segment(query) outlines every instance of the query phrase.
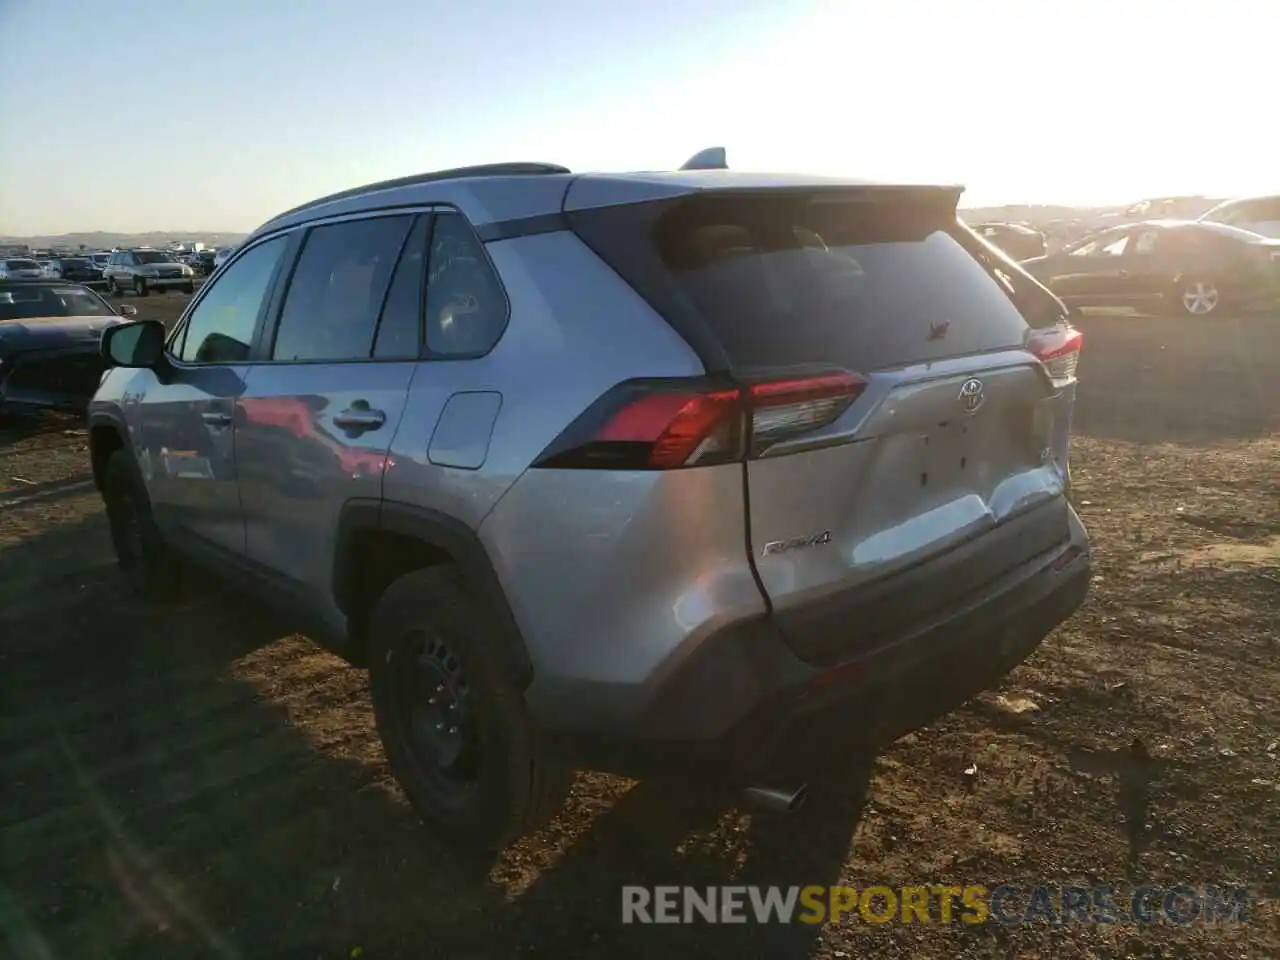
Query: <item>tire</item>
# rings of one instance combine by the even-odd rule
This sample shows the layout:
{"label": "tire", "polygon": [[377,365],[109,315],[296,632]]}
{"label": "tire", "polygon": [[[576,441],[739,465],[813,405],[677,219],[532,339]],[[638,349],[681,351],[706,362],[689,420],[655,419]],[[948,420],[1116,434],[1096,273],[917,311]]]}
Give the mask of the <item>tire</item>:
{"label": "tire", "polygon": [[1219,285],[1210,279],[1193,277],[1178,286],[1174,292],[1175,308],[1184,315],[1203,317],[1219,312],[1224,299]]}
{"label": "tire", "polygon": [[106,291],[108,296],[122,296],[122,291],[113,278],[109,277],[106,281]]}
{"label": "tire", "polygon": [[105,468],[102,491],[112,542],[116,552],[118,565],[132,589],[144,598],[155,601],[165,601],[177,596],[180,586],[179,564],[164,542],[153,520],[148,496],[129,451],[122,448],[111,453]]}
{"label": "tire", "polygon": [[500,623],[468,590],[459,571],[451,564],[410,572],[392,583],[377,602],[371,618],[369,659],[371,691],[377,726],[392,770],[421,818],[452,839],[492,850],[548,821],[563,803],[573,772],[529,715],[511,666],[504,657]]}
{"label": "tire", "polygon": [[187,283],[180,288],[183,293],[191,297],[194,293],[194,283]]}
{"label": "tire", "polygon": [[136,296],[141,297],[148,297],[150,292],[145,280],[141,277],[135,277],[133,281],[133,288]]}

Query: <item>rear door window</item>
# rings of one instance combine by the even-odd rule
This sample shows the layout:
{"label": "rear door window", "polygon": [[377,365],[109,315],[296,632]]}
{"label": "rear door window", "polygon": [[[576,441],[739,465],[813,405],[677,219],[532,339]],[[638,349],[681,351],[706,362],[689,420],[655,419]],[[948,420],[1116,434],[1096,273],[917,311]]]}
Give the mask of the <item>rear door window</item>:
{"label": "rear door window", "polygon": [[569,217],[574,230],[687,338],[698,339],[697,327],[709,332],[722,349],[731,370],[823,362],[864,371],[1021,345],[1028,325],[1015,304],[1013,268],[993,262],[985,267],[968,247],[956,222],[954,205],[931,195],[870,199],[863,195],[779,192],[773,194],[705,196],[577,211]]}
{"label": "rear door window", "polygon": [[395,267],[414,218],[410,215],[349,221],[312,228],[306,238],[286,294],[275,337],[272,358],[277,361],[334,361],[367,359],[371,356],[375,326]]}

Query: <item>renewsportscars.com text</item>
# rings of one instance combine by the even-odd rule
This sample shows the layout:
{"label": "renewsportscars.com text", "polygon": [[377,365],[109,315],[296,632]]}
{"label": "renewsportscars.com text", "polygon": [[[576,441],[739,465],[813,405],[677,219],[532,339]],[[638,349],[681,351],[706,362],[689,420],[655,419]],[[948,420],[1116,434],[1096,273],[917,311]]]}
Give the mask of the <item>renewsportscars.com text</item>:
{"label": "renewsportscars.com text", "polygon": [[1124,894],[1111,885],[1094,886],[1003,884],[992,887],[977,885],[924,884],[895,887],[876,885],[859,888],[848,886],[730,886],[695,888],[678,886],[622,887],[622,920],[623,924],[758,923],[836,923],[840,922],[974,924],[988,923],[1181,924],[1199,923],[1216,924],[1240,923],[1248,920],[1250,897],[1246,887],[1208,885],[1139,886]]}

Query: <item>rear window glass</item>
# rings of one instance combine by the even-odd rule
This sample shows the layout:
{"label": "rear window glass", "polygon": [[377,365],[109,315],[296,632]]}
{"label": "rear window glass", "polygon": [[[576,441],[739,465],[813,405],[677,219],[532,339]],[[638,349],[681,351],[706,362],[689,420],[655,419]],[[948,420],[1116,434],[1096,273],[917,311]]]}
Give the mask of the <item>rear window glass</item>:
{"label": "rear window glass", "polygon": [[1020,345],[1028,325],[1015,305],[1014,267],[1001,261],[979,262],[966,243],[977,244],[956,225],[954,204],[929,199],[853,200],[843,197],[786,194],[772,196],[708,197],[601,208],[575,213],[570,219],[577,233],[683,333],[709,330],[733,370],[795,364],[830,363],[862,371]]}

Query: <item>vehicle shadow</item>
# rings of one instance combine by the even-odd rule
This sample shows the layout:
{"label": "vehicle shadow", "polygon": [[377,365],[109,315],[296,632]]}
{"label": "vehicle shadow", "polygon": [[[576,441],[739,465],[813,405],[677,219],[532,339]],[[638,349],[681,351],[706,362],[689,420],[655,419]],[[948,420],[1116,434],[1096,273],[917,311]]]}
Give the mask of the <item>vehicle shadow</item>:
{"label": "vehicle shadow", "polygon": [[[441,841],[411,812],[389,774],[370,719],[364,676],[297,635],[269,612],[212,586],[171,609],[143,605],[129,598],[113,565],[100,511],[78,518],[43,524],[40,535],[0,548],[0,879],[0,945],[17,957],[348,957],[357,946],[369,957],[505,956],[532,946],[551,955],[636,955],[656,950],[801,956],[815,946],[819,928],[798,924],[635,926],[621,924],[622,885],[835,884],[867,789],[862,764],[839,789],[789,817],[723,815],[706,807],[688,808],[656,784],[639,784],[565,843],[515,894],[509,877],[522,869],[522,849],[556,844],[556,827],[493,857],[466,853]],[[594,797],[578,797],[567,819],[581,822]]]}
{"label": "vehicle shadow", "polygon": [[[554,928],[553,943],[569,955],[586,957],[715,956],[806,957],[817,948],[821,927],[799,921],[804,908],[798,904],[790,923],[757,919],[749,898],[745,898],[745,923],[712,923],[695,916],[692,923],[623,923],[623,886],[692,887],[705,897],[707,887],[780,887],[783,895],[792,887],[837,885],[867,796],[871,765],[869,757],[838,773],[809,802],[791,815],[757,814],[692,805],[659,782],[640,782],[600,816],[551,869],[546,870],[511,904],[503,928],[503,947],[513,950],[520,944],[542,944]],[[450,932],[450,941],[460,947],[475,934],[465,926]]]}
{"label": "vehicle shadow", "polygon": [[1073,430],[1079,436],[1136,443],[1217,444],[1270,437],[1280,429],[1280,404],[1276,404],[1274,365],[1280,350],[1280,325],[1274,315],[1217,317],[1210,323],[1201,318],[1089,315],[1076,321],[1085,336]]}

